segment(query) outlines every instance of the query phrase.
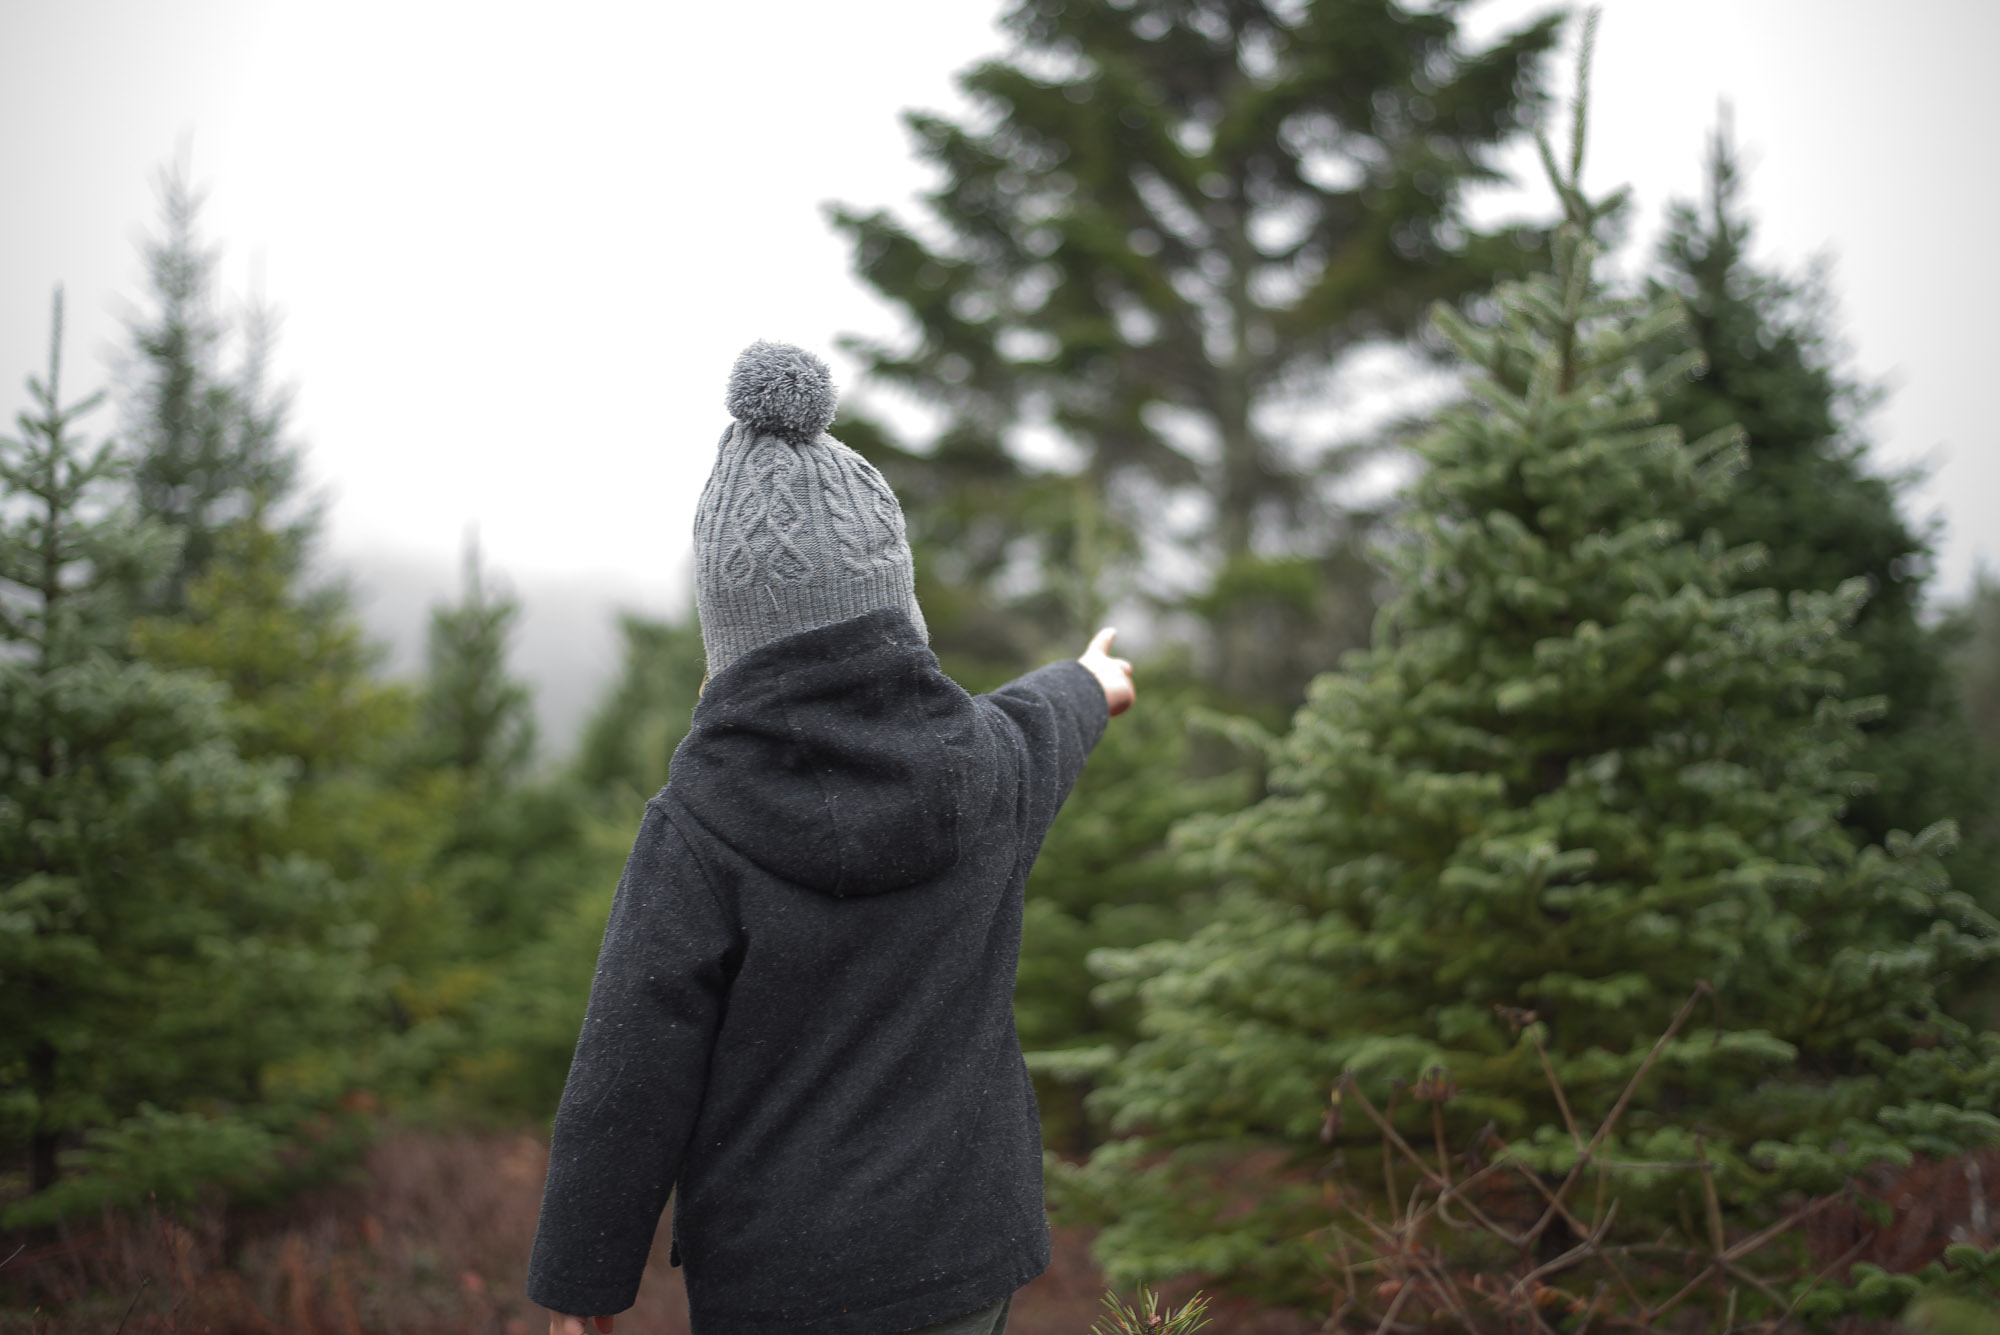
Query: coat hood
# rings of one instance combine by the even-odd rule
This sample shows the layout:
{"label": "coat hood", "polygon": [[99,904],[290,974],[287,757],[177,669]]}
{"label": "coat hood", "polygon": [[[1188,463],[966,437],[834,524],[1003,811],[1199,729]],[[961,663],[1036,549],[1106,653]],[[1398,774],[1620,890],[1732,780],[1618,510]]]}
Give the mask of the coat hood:
{"label": "coat hood", "polygon": [[711,679],[693,714],[691,730],[672,756],[669,790],[703,826],[750,861],[788,882],[836,897],[873,895],[939,878],[959,861],[962,815],[978,808],[974,786],[994,781],[972,697],[942,672],[924,637],[901,610],[883,609],[778,639],[743,655]]}

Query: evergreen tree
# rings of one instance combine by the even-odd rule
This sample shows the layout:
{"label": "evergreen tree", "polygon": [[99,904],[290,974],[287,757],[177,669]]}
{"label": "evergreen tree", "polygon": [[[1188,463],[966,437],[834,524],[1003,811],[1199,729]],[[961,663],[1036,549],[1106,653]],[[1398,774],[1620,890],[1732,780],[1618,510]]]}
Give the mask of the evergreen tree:
{"label": "evergreen tree", "polygon": [[[1408,9],[1389,0],[1131,0],[1019,0],[1005,18],[1018,52],[973,69],[961,83],[983,112],[977,126],[917,113],[908,118],[922,154],[945,178],[927,198],[934,241],[886,213],[834,208],[834,224],[852,240],[858,274],[911,320],[919,338],[906,350],[849,339],[871,376],[937,403],[949,419],[938,453],[1003,486],[1024,473],[1007,440],[1021,426],[1046,426],[1083,452],[1088,483],[1102,501],[1103,530],[1161,536],[1162,495],[1193,491],[1210,512],[1194,543],[1223,592],[1210,603],[1214,679],[1241,701],[1294,704],[1305,679],[1366,625],[1369,604],[1341,513],[1324,497],[1351,454],[1280,436],[1270,412],[1314,388],[1357,345],[1409,334],[1430,299],[1476,291],[1526,264],[1540,239],[1526,232],[1476,233],[1458,204],[1465,185],[1494,177],[1490,154],[1540,102],[1539,77],[1558,19],[1542,18],[1479,51],[1460,42],[1457,6]],[[1045,568],[1059,539],[1047,525],[1023,525],[1014,536],[1042,543]],[[1323,594],[1329,580],[1353,590],[1344,600]]]}
{"label": "evergreen tree", "polygon": [[707,666],[696,612],[690,605],[677,620],[655,619],[629,613],[620,616],[623,650],[619,677],[586,724],[571,768],[577,779],[593,791],[613,791],[634,810],[667,783],[669,759],[687,733]]}
{"label": "evergreen tree", "polygon": [[679,620],[658,620],[633,614],[620,617],[625,649],[620,673],[587,723],[571,765],[542,783],[507,788],[466,809],[439,873],[474,916],[473,965],[439,973],[432,996],[413,999],[412,1009],[450,1024],[449,1052],[436,1087],[457,1115],[483,1120],[550,1117],[569,1065],[607,908],[645,800],[667,783],[669,758],[688,729],[706,665],[699,629],[691,605]]}
{"label": "evergreen tree", "polygon": [[433,608],[427,646],[427,678],[421,716],[434,762],[504,785],[518,776],[533,752],[535,737],[529,690],[507,674],[506,657],[509,637],[520,610],[518,601],[508,592],[488,590],[475,537],[468,537],[463,559],[460,601],[454,606]]}
{"label": "evergreen tree", "polygon": [[1251,774],[1241,767],[1206,773],[1193,736],[1205,693],[1178,657],[1141,664],[1147,703],[1106,733],[1040,849],[1027,886],[1015,1013],[1017,1031],[1038,1084],[1046,1143],[1086,1154],[1101,1135],[1102,1125],[1090,1117],[1086,1097],[1095,1079],[1117,1055],[1138,1040],[1137,1008],[1128,1002],[1101,1006],[1092,996],[1097,980],[1086,965],[1093,949],[1131,946],[1166,938],[1184,939],[1213,916],[1206,882],[1175,858],[1166,841],[1176,821],[1199,812],[1241,807],[1249,798]]}
{"label": "evergreen tree", "polygon": [[221,532],[259,506],[282,537],[289,569],[297,571],[317,522],[316,508],[290,516],[301,477],[301,454],[288,435],[289,395],[268,383],[268,366],[277,317],[266,307],[254,305],[243,319],[241,357],[233,369],[224,362],[231,324],[219,310],[215,283],[216,251],[202,240],[199,229],[200,197],[177,164],[160,175],[161,230],[144,247],[149,292],[146,304],[129,328],[132,344],[123,404],[126,444],[134,459],[133,475],[139,512],[163,525],[181,540],[180,554],[150,598],[154,607],[173,614],[184,607],[188,588],[214,558]]}
{"label": "evergreen tree", "polygon": [[[64,406],[60,383],[61,301],[58,293],[47,379],[28,381],[33,409],[19,415],[19,438],[0,440],[0,1074],[0,1140],[27,1146],[32,1199],[8,1213],[16,1224],[109,1201],[183,1196],[205,1177],[241,1178],[271,1168],[290,1110],[258,1108],[266,1067],[339,1030],[349,1017],[365,937],[343,929],[326,881],[311,865],[267,863],[242,856],[286,800],[283,767],[247,761],[233,748],[223,689],[206,673],[166,670],[129,652],[135,607],[175,556],[172,536],[119,502],[127,465],[108,443],[88,450],[73,429],[99,397]],[[58,1185],[60,1149],[87,1131],[78,1179]],[[208,1102],[207,1117],[183,1112],[194,1099]]]}
{"label": "evergreen tree", "polygon": [[382,683],[376,676],[384,654],[355,619],[346,589],[336,585],[303,589],[285,533],[270,526],[260,503],[250,515],[215,533],[207,569],[189,586],[178,615],[145,617],[136,628],[135,648],[143,656],[166,667],[206,670],[228,686],[239,752],[253,758],[283,757],[298,768],[294,790],[362,768],[384,767],[394,743],[414,726],[414,700],[407,689]]}
{"label": "evergreen tree", "polygon": [[[1974,795],[1963,817],[1968,843],[1973,849],[2000,849],[2000,583],[1981,570],[1964,604],[1951,608],[1932,635],[1944,646],[1956,703],[1966,722],[1965,736],[1973,753]],[[1988,978],[1983,989],[1988,1027],[2000,1029],[2000,996]],[[1991,909],[1997,896],[1989,879],[1985,905]]]}
{"label": "evergreen tree", "polygon": [[2000,763],[2000,580],[1983,570],[1978,573],[1966,602],[1952,609],[1947,619],[1947,637],[1956,643],[1951,659],[1956,686],[1976,745],[1991,762]]}
{"label": "evergreen tree", "polygon": [[[189,584],[178,613],[141,618],[132,637],[136,653],[161,668],[202,671],[227,687],[227,720],[238,752],[281,767],[290,775],[283,812],[240,835],[236,858],[312,870],[328,888],[310,899],[326,915],[321,930],[365,934],[366,956],[345,1007],[329,1009],[352,1025],[339,1043],[304,1050],[285,1066],[284,1083],[319,1095],[337,1094],[353,1083],[371,1084],[394,1096],[412,1093],[445,1060],[434,1020],[469,991],[461,965],[502,951],[533,930],[517,921],[542,885],[520,875],[515,842],[549,835],[549,820],[491,802],[495,796],[487,771],[461,772],[446,758],[451,746],[425,727],[422,691],[378,678],[382,649],[367,639],[341,584],[306,586],[289,536],[269,526],[261,509],[218,531],[206,569]],[[246,1006],[240,1024],[252,1024],[258,1011]]]}
{"label": "evergreen tree", "polygon": [[432,1084],[442,1102],[462,1119],[517,1128],[525,1118],[544,1125],[552,1118],[568,1072],[610,903],[636,830],[639,809],[625,799],[556,787],[517,796],[513,803],[523,816],[504,827],[496,821],[484,850],[494,874],[515,891],[524,930],[515,930],[508,950],[437,972],[428,994],[413,998],[412,1011],[432,1018],[429,1035],[422,1024],[411,1032],[415,1047],[434,1054],[438,1064]]}
{"label": "evergreen tree", "polygon": [[[1953,858],[1953,881],[1993,910],[2000,910],[2000,853],[1982,819],[1991,789],[1982,776],[1946,666],[1947,646],[1919,618],[1923,589],[1934,564],[1930,538],[1913,530],[1898,510],[1897,495],[1913,478],[1873,475],[1857,421],[1873,399],[1835,369],[1829,297],[1817,277],[1802,281],[1758,269],[1747,259],[1753,229],[1740,204],[1741,181],[1726,122],[1711,139],[1705,207],[1675,206],[1660,247],[1658,282],[1684,298],[1694,342],[1704,355],[1705,373],[1675,385],[1662,399],[1662,417],[1693,439],[1732,421],[1743,427],[1750,463],[1735,485],[1710,510],[1685,517],[1697,529],[1714,526],[1729,545],[1762,543],[1770,559],[1749,578],[1780,593],[1833,587],[1847,578],[1865,578],[1871,592],[1851,633],[1859,651],[1844,670],[1848,694],[1884,696],[1885,713],[1866,724],[1856,767],[1874,776],[1875,787],[1853,799],[1844,820],[1863,842],[1880,842],[1892,828],[1915,829],[1945,815],[1960,819],[1967,842]],[[1655,350],[1656,363],[1673,357],[1674,347]]]}
{"label": "evergreen tree", "polygon": [[[1319,679],[1273,754],[1272,794],[1243,812],[1190,819],[1174,843],[1225,891],[1219,919],[1189,940],[1095,954],[1110,999],[1137,993],[1145,1035],[1091,1098],[1128,1139],[1100,1149],[1086,1169],[1053,1168],[1051,1196],[1110,1223],[1096,1245],[1114,1285],[1200,1270],[1222,1288],[1301,1307],[1322,1302],[1330,1261],[1314,1231],[1345,1216],[1308,1175],[1333,1151],[1364,1165],[1377,1133],[1358,1117],[1326,1122],[1328,1087],[1345,1071],[1380,1105],[1397,1083],[1440,1091],[1445,1142],[1462,1147],[1489,1122],[1524,1165],[1557,1182],[1583,1149],[1568,1126],[1596,1127],[1701,982],[1716,1000],[1666,1044],[1595,1161],[1618,1210],[1590,1215],[1650,1294],[1675,1291],[1691,1276],[1646,1269],[1645,1248],[1739,1239],[1870,1165],[1959,1152],[2000,1134],[2000,1035],[1974,1035],[1937,1005],[1938,984],[2000,952],[2000,925],[1950,888],[1937,859],[1952,839],[1948,823],[1860,848],[1839,819],[1861,778],[1847,766],[1873,702],[1843,697],[1840,681],[1865,582],[1789,595],[1740,589],[1756,554],[1671,519],[1719,502],[1744,454],[1733,426],[1691,442],[1657,419],[1659,397],[1698,364],[1698,351],[1649,369],[1642,354],[1684,319],[1674,303],[1614,299],[1593,276],[1596,230],[1618,199],[1593,204],[1581,192],[1582,98],[1566,170],[1545,153],[1564,211],[1550,272],[1497,288],[1498,324],[1477,329],[1440,303],[1433,318],[1470,368],[1469,393],[1416,446],[1424,462],[1391,557],[1401,592],[1379,620],[1374,646]],[[1278,1151],[1277,1178],[1214,1182],[1201,1168],[1256,1147]],[[1681,1171],[1700,1152],[1713,1167],[1713,1232]],[[1430,1144],[1429,1107],[1404,1103],[1404,1123]],[[1776,1313],[1749,1290],[1736,1322]],[[1477,1255],[1475,1234],[1442,1232],[1440,1243]],[[1383,1175],[1345,1174],[1352,1202]],[[1569,1098],[1558,1104],[1541,1065],[1540,1047]],[[1549,1262],[1577,1240],[1549,1233]],[[1545,1283],[1575,1282],[1551,1263]]]}
{"label": "evergreen tree", "polygon": [[467,537],[459,602],[433,609],[427,649],[428,669],[420,708],[418,757],[443,785],[436,791],[435,846],[423,881],[436,906],[455,920],[455,930],[415,966],[411,985],[402,995],[414,1015],[463,1016],[464,1005],[492,979],[489,963],[534,938],[550,915],[578,892],[571,865],[591,796],[563,776],[534,782],[526,772],[536,744],[530,691],[507,672],[507,652],[520,605],[511,593],[490,587],[475,536]]}

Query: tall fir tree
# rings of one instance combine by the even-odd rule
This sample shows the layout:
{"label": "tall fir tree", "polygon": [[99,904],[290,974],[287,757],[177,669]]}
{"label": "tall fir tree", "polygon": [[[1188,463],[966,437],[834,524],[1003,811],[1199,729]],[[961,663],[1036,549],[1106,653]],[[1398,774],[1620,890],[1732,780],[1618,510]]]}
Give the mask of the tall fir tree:
{"label": "tall fir tree", "polygon": [[[1950,887],[1937,858],[1951,840],[1948,824],[1861,848],[1839,820],[1861,777],[1849,768],[1861,722],[1880,706],[1840,691],[1864,581],[1815,592],[1741,591],[1756,554],[1671,519],[1719,502],[1745,459],[1739,430],[1727,425],[1691,443],[1658,419],[1658,400],[1699,363],[1696,350],[1648,368],[1643,354],[1684,320],[1676,302],[1613,298],[1593,275],[1596,229],[1618,201],[1592,202],[1581,191],[1582,95],[1567,166],[1544,154],[1564,210],[1550,272],[1496,289],[1497,324],[1477,329],[1441,303],[1433,318],[1470,369],[1467,399],[1437,416],[1392,556],[1401,594],[1382,614],[1373,647],[1320,678],[1273,753],[1272,794],[1244,811],[1188,820],[1174,837],[1192,867],[1224,887],[1222,916],[1190,939],[1095,954],[1108,998],[1137,995],[1144,1035],[1091,1098],[1122,1134],[1082,1168],[1051,1167],[1052,1201],[1107,1224],[1095,1247],[1115,1285],[1201,1271],[1221,1289],[1304,1308],[1327,1302],[1328,1226],[1347,1218],[1314,1176],[1344,1154],[1346,1203],[1368,1202],[1377,1132],[1359,1116],[1327,1121],[1329,1087],[1345,1071],[1380,1105],[1397,1083],[1436,1090],[1444,1142],[1467,1146],[1487,1124],[1551,1190],[1584,1151],[1570,1124],[1596,1128],[1700,983],[1715,1000],[1667,1043],[1593,1160],[1606,1186],[1584,1228],[1628,1258],[1627,1272],[1650,1302],[1687,1285],[1686,1269],[1646,1265],[1646,1249],[1710,1256],[1871,1165],[1962,1151],[2000,1136],[2000,1034],[1975,1034],[1939,1008],[1939,984],[2000,952],[2000,925]],[[1578,1285],[1570,1237],[1550,1229],[1543,1282]],[[1203,1168],[1254,1149],[1275,1152],[1280,1169],[1216,1180]],[[1481,1202],[1516,1223],[1543,1210],[1526,1190]],[[1738,1323],[1778,1314],[1764,1292],[1743,1284]],[[1430,1238],[1465,1262],[1480,1255],[1478,1230]],[[1707,1160],[1715,1209],[1703,1216],[1686,1164]],[[1716,1325],[1726,1320],[1718,1285],[1686,1299]],[[1430,1107],[1405,1100],[1400,1116],[1430,1144]]]}
{"label": "tall fir tree", "polygon": [[228,362],[233,322],[222,309],[216,282],[217,251],[200,234],[201,197],[178,162],[157,178],[161,213],[158,232],[143,246],[148,292],[128,331],[131,341],[122,394],[125,446],[132,453],[138,510],[180,538],[180,553],[149,599],[154,609],[174,614],[184,608],[189,587],[214,559],[222,532],[258,507],[279,534],[290,570],[299,570],[318,521],[317,505],[301,504],[302,455],[289,434],[289,394],[268,379],[278,317],[268,306],[254,304],[242,316],[235,362]]}
{"label": "tall fir tree", "polygon": [[[19,415],[19,437],[0,441],[0,1066],[8,1093],[0,1103],[0,1139],[26,1146],[31,1199],[8,1210],[10,1225],[157,1194],[168,1202],[212,1179],[243,1181],[274,1169],[287,1114],[262,1105],[265,1069],[341,1032],[354,1014],[367,937],[340,913],[335,891],[316,867],[244,855],[286,802],[285,766],[238,754],[223,689],[208,673],[167,670],[130,652],[135,611],[175,556],[175,536],[135,513],[123,495],[129,463],[108,443],[89,450],[73,432],[98,397],[64,405],[60,386],[61,302],[57,295],[48,377],[28,382],[32,409]],[[83,1171],[58,1183],[69,1150]]]}
{"label": "tall fir tree", "polygon": [[[1479,50],[1462,43],[1457,5],[1423,8],[1352,0],[1019,0],[1002,21],[1019,44],[1012,57],[979,65],[960,81],[981,112],[973,124],[920,113],[907,117],[923,158],[943,173],[922,229],[880,211],[832,210],[834,224],[851,239],[858,274],[916,326],[913,347],[847,340],[872,377],[933,401],[947,416],[937,464],[1010,483],[1026,472],[1008,443],[1012,429],[1042,425],[1080,450],[1103,530],[1163,538],[1163,494],[1195,494],[1208,512],[1190,541],[1212,576],[1207,644],[1214,681],[1243,703],[1295,703],[1306,678],[1362,633],[1372,607],[1345,515],[1326,493],[1352,455],[1321,442],[1281,438],[1270,412],[1321,383],[1355,347],[1409,334],[1430,299],[1472,292],[1527,266],[1540,238],[1524,231],[1478,232],[1459,204],[1465,186],[1494,177],[1490,155],[1541,102],[1540,72],[1559,20],[1545,16]],[[1081,537],[1061,511],[1006,535],[1041,549],[1045,568]]]}
{"label": "tall fir tree", "polygon": [[[1960,821],[1965,842],[1952,859],[1953,881],[1992,910],[2000,912],[2000,852],[1984,819],[1991,790],[1973,748],[1947,666],[1948,647],[1919,616],[1934,557],[1930,536],[1917,532],[1899,511],[1898,496],[1913,478],[1871,472],[1860,419],[1874,397],[1838,371],[1828,292],[1818,273],[1803,280],[1759,268],[1748,258],[1754,230],[1741,202],[1742,181],[1727,119],[1710,140],[1705,205],[1675,205],[1660,245],[1656,282],[1682,296],[1707,369],[1662,396],[1662,417],[1692,439],[1733,421],[1744,429],[1749,463],[1740,479],[1711,509],[1684,517],[1695,530],[1712,525],[1730,545],[1762,543],[1770,557],[1750,578],[1783,594],[1864,578],[1871,590],[1852,632],[1858,651],[1844,671],[1849,694],[1883,696],[1885,713],[1866,724],[1856,767],[1874,776],[1874,789],[1855,798],[1844,819],[1863,842],[1880,842],[1892,829],[1917,829],[1947,815]],[[1665,346],[1654,360],[1671,359],[1676,349]]]}

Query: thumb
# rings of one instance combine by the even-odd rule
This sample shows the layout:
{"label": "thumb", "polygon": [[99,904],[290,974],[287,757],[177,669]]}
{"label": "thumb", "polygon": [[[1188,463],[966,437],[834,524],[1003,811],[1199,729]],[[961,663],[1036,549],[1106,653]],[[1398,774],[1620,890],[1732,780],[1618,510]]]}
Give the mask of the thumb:
{"label": "thumb", "polygon": [[597,1330],[609,1334],[613,1329],[614,1318],[608,1315],[601,1315],[593,1318]]}
{"label": "thumb", "polygon": [[1117,633],[1115,627],[1104,627],[1093,637],[1086,652],[1102,655],[1108,655],[1113,640]]}

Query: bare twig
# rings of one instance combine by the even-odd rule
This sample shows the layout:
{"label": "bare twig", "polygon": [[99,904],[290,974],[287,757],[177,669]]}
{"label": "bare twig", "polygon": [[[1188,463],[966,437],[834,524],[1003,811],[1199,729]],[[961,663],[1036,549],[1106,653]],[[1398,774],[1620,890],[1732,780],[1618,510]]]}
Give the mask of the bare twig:
{"label": "bare twig", "polygon": [[[1773,1288],[1761,1278],[1743,1269],[1734,1263],[1725,1259],[1722,1263],[1724,1269],[1733,1277],[1756,1288],[1774,1303],[1784,1303],[1783,1295]],[[1732,1290],[1732,1305],[1734,1299]]]}
{"label": "bare twig", "polygon": [[1552,1062],[1538,1032],[1533,1035],[1534,1045],[1557,1104],[1575,1147],[1581,1155],[1584,1150],[1584,1144],[1567,1100],[1565,1092],[1553,1068]]}
{"label": "bare twig", "polygon": [[[1542,1172],[1489,1123],[1462,1155],[1463,1177],[1455,1169],[1442,1106],[1458,1093],[1445,1071],[1435,1067],[1409,1091],[1430,1104],[1431,1145],[1421,1154],[1393,1123],[1404,1085],[1378,1110],[1351,1073],[1342,1073],[1333,1093],[1336,1113],[1350,1096],[1380,1134],[1384,1196],[1337,1194],[1355,1232],[1329,1224],[1339,1264],[1323,1273],[1347,1286],[1325,1329],[1372,1319],[1377,1335],[1413,1335],[1445,1325],[1470,1332],[1486,1329],[1553,1335],[1558,1322],[1578,1335],[1619,1331],[1650,1335],[1669,1314],[1693,1301],[1717,1335],[1777,1335],[1788,1326],[1803,1298],[1862,1251],[1864,1242],[1818,1273],[1795,1299],[1780,1292],[1795,1272],[1744,1263],[1843,1197],[1813,1199],[1732,1243],[1723,1199],[1731,1159],[1713,1157],[1699,1134],[1689,1161],[1631,1162],[1605,1154],[1633,1101],[1711,987],[1700,983],[1633,1071],[1587,1140],[1542,1035],[1530,1036],[1577,1159],[1565,1171]],[[1655,1242],[1610,1242],[1622,1216],[1627,1234],[1634,1228],[1611,1179],[1617,1173],[1687,1173],[1701,1200],[1699,1223],[1684,1210],[1680,1232],[1670,1226]],[[1514,1250],[1514,1261],[1476,1273],[1454,1268],[1453,1253],[1433,1245],[1432,1221],[1456,1233],[1479,1232]],[[1538,1245],[1559,1220],[1575,1236],[1558,1256],[1544,1257]],[[1597,1178],[1587,1225],[1570,1201],[1586,1171]],[[1400,1178],[1396,1157],[1407,1160],[1417,1179]],[[1640,1288],[1651,1294],[1678,1285],[1664,1301],[1647,1301]],[[1516,1030],[1536,1017],[1522,1010]],[[1762,1313],[1745,1319],[1746,1301]]]}
{"label": "bare twig", "polygon": [[1714,1183],[1711,1166],[1705,1152],[1705,1140],[1697,1133],[1696,1142],[1698,1170],[1703,1190],[1704,1212],[1712,1255],[1719,1257],[1723,1254],[1726,1245],[1719,1199]]}
{"label": "bare twig", "polygon": [[1723,1252],[1722,1259],[1734,1262],[1759,1249],[1779,1235],[1790,1230],[1836,1201],[1838,1197],[1827,1197],[1810,1202],[1782,1220],[1737,1243]]}
{"label": "bare twig", "polygon": [[152,1276],[144,1275],[114,1334],[121,1335],[131,1315],[144,1291],[152,1282]]}
{"label": "bare twig", "polygon": [[1413,1286],[1404,1284],[1395,1295],[1377,1327],[1376,1335],[1385,1335],[1391,1328],[1397,1314],[1414,1290]]}
{"label": "bare twig", "polygon": [[1778,1326],[1790,1319],[1800,1303],[1830,1275],[1856,1258],[1876,1236],[1876,1232],[1871,1230],[1844,1254],[1819,1271],[1810,1282],[1792,1301],[1778,1320]]}
{"label": "bare twig", "polygon": [[[1389,1120],[1393,1115],[1395,1090],[1392,1086],[1386,1112],[1382,1118],[1377,1119],[1383,1131],[1384,1141],[1382,1160],[1385,1183],[1385,1198],[1393,1209],[1396,1205],[1399,1195],[1393,1169],[1394,1157],[1389,1151],[1388,1139],[1394,1134]],[[1396,1137],[1397,1142],[1401,1145],[1401,1137]]]}
{"label": "bare twig", "polygon": [[1449,1160],[1445,1141],[1442,1109],[1444,1100],[1438,1099],[1432,1101],[1432,1118],[1434,1137],[1439,1163],[1438,1175],[1447,1190],[1451,1187]]}
{"label": "bare twig", "polygon": [[1584,1313],[1575,1335],[1587,1335],[1592,1322],[1595,1318],[1606,1294],[1607,1285],[1601,1280],[1594,1292],[1590,1303]]}
{"label": "bare twig", "polygon": [[[1691,1015],[1702,996],[1713,996],[1713,989],[1706,980],[1702,980],[1641,1063],[1587,1146],[1580,1152],[1578,1161],[1557,1190],[1557,1198],[1563,1200],[1623,1115],[1631,1100],[1667,1046]],[[1534,1228],[1529,1236],[1538,1236],[1539,1230]]]}
{"label": "bare twig", "polygon": [[1387,1141],[1392,1144],[1442,1193],[1447,1191],[1475,1216],[1481,1227],[1518,1246],[1518,1240],[1501,1225],[1487,1217],[1465,1197],[1465,1190],[1474,1179],[1469,1178],[1454,1190],[1435,1175],[1427,1164],[1366,1097],[1349,1073],[1342,1076],[1343,1092],[1352,1094],[1360,1104],[1364,1112],[1378,1127]]}
{"label": "bare twig", "polygon": [[1520,1291],[1540,1281],[1544,1276],[1559,1272],[1594,1256],[1602,1255],[1600,1246],[1617,1214],[1617,1203],[1614,1202],[1605,1220],[1597,1230],[1583,1237],[1579,1243],[1568,1251],[1535,1268],[1515,1282],[1514,1289]]}
{"label": "bare twig", "polygon": [[1649,1321],[1662,1316],[1679,1304],[1711,1277],[1719,1273],[1721,1263],[1719,1260],[1706,1266],[1661,1306],[1644,1311],[1644,1319]]}
{"label": "bare twig", "polygon": [[[1549,1212],[1558,1212],[1566,1224],[1579,1236],[1588,1236],[1597,1230],[1593,1227],[1586,1227],[1548,1186],[1539,1175],[1512,1155],[1510,1145],[1494,1131],[1490,1137],[1502,1147],[1496,1162],[1507,1162],[1547,1201]],[[1609,1256],[1600,1251],[1606,1266],[1635,1307],[1643,1309],[1644,1303],[1623,1271]],[[1526,1237],[1530,1240],[1516,1245],[1525,1248],[1545,1230],[1549,1217],[1547,1211]]]}

